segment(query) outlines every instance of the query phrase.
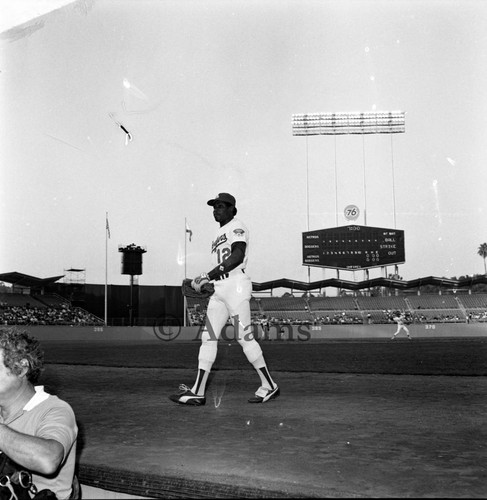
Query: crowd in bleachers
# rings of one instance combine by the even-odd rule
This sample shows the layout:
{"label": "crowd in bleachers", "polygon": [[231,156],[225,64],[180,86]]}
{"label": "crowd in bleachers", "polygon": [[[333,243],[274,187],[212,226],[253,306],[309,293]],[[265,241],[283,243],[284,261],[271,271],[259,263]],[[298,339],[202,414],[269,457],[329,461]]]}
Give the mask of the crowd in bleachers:
{"label": "crowd in bleachers", "polygon": [[[397,311],[405,312],[407,324],[450,322],[468,322],[487,321],[487,294],[478,294],[477,296],[465,295],[461,299],[452,295],[396,296],[373,297],[369,296],[319,297],[308,296],[295,297],[291,295],[280,297],[251,297],[252,323],[268,327],[276,325],[339,325],[362,324],[392,324]],[[206,314],[205,304],[198,304],[196,308],[188,304],[189,325],[203,325]]]}
{"label": "crowd in bleachers", "polygon": [[18,306],[10,306],[3,302],[0,308],[0,324],[7,325],[61,325],[88,326],[104,324],[103,322],[88,312],[80,308],[72,308],[68,303],[58,306],[32,306],[28,305]]}
{"label": "crowd in bleachers", "polygon": [[415,323],[425,323],[448,322],[468,322],[467,317],[459,312],[458,313],[450,312],[435,311],[427,313],[421,312],[414,312],[412,322]]}
{"label": "crowd in bleachers", "polygon": [[357,314],[350,313],[350,312],[343,311],[341,312],[333,313],[315,317],[314,324],[327,325],[335,325],[358,324],[363,324],[364,320],[362,316]]}
{"label": "crowd in bleachers", "polygon": [[473,311],[468,312],[467,317],[467,321],[468,323],[473,322],[487,322],[487,310],[483,310],[485,311],[479,311],[471,312]]}
{"label": "crowd in bleachers", "polygon": [[[382,324],[394,323],[395,311],[403,311],[406,315],[406,323],[413,324],[448,322],[487,322],[487,293],[459,295],[439,295],[427,294],[420,296],[411,295],[383,296],[376,297],[361,295],[356,296],[350,295],[338,297],[315,296],[308,294],[297,296],[286,294],[282,297],[264,296],[252,296],[250,304],[253,324],[261,324],[264,329],[277,325],[337,325]],[[73,307],[69,301],[55,294],[38,296],[7,293],[0,293],[0,324],[9,325],[63,325],[94,326],[104,324],[103,320],[78,307]],[[187,325],[204,325],[208,300],[187,299]]]}
{"label": "crowd in bleachers", "polygon": [[199,307],[191,307],[193,308],[188,308],[189,324],[190,325],[203,325],[206,317],[206,309],[202,309]]}

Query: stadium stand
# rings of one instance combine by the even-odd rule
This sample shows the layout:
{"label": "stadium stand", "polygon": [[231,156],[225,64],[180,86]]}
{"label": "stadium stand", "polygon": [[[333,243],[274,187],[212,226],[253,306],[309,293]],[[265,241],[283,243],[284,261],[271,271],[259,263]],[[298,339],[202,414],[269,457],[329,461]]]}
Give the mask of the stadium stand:
{"label": "stadium stand", "polygon": [[282,310],[278,310],[274,311],[267,311],[266,314],[269,319],[270,324],[277,324],[281,323],[288,324],[313,324],[315,320],[314,316],[310,313],[305,311],[295,310],[286,311]]}
{"label": "stadium stand", "polygon": [[208,299],[198,299],[189,297],[186,299],[187,301],[186,311],[187,315],[187,321],[189,326],[203,325],[205,320],[206,315],[206,311],[208,303]]}
{"label": "stadium stand", "polygon": [[458,297],[463,306],[467,309],[480,309],[487,310],[487,294],[483,293],[477,294],[468,294]]}
{"label": "stadium stand", "polygon": [[412,319],[414,323],[426,323],[449,322],[466,322],[466,316],[464,312],[460,309],[445,309],[420,309],[412,312]]}
{"label": "stadium stand", "polygon": [[199,299],[191,297],[189,297],[185,300],[187,300],[187,307],[189,308],[202,307],[206,309],[208,303],[208,299]]}
{"label": "stadium stand", "polygon": [[104,323],[101,319],[81,308],[77,307],[72,307],[69,302],[61,297],[54,295],[33,295],[9,293],[2,293],[0,296],[0,324],[7,325],[60,325],[83,326],[100,325]]}
{"label": "stadium stand", "polygon": [[250,303],[250,307],[252,312],[260,313],[261,312],[260,303],[260,299],[254,298],[256,297],[251,297]]}
{"label": "stadium stand", "polygon": [[332,311],[355,310],[359,308],[356,302],[354,297],[348,296],[341,297],[312,297],[308,298],[309,307],[311,311]]}
{"label": "stadium stand", "polygon": [[380,311],[393,309],[398,310],[403,310],[409,307],[407,304],[404,296],[389,296],[383,297],[359,296],[356,298],[356,302],[361,310],[368,311]]}
{"label": "stadium stand", "polygon": [[37,303],[40,305],[42,304],[38,302],[31,295],[24,294],[0,293],[0,303],[2,306],[21,307],[27,307],[31,305],[29,304]]}
{"label": "stadium stand", "polygon": [[33,295],[32,297],[42,304],[46,306],[55,307],[61,307],[64,305],[69,305],[69,301],[60,296],[56,294],[45,294],[41,295]]}
{"label": "stadium stand", "polygon": [[487,322],[487,294],[483,293],[479,293],[477,294],[468,294],[462,295],[457,297],[462,307],[463,307],[467,322],[477,321],[478,322]]}
{"label": "stadium stand", "polygon": [[[381,324],[394,323],[393,319],[395,311],[404,311],[411,323],[487,321],[487,294],[449,295],[426,294],[421,296],[397,295],[373,297],[369,296],[319,297],[252,297],[251,302],[252,323],[257,324],[308,324],[313,325],[322,324]],[[188,314],[192,325],[203,324],[206,312],[206,301],[205,304],[188,305]]]}
{"label": "stadium stand", "polygon": [[392,316],[389,310],[369,310],[364,312],[365,318],[365,322],[369,324],[385,324],[393,322]]}
{"label": "stadium stand", "polygon": [[300,297],[288,296],[281,297],[263,297],[259,299],[261,310],[262,312],[275,311],[304,311],[308,310],[308,305],[304,298]]}
{"label": "stadium stand", "polygon": [[476,310],[469,310],[466,314],[466,321],[470,323],[471,322],[487,322],[487,310],[480,311]]}
{"label": "stadium stand", "polygon": [[[482,275],[466,279],[452,279],[428,277],[406,282],[381,278],[362,282],[348,282],[344,280],[325,280],[321,282],[306,283],[283,279],[265,283],[253,283],[254,291],[250,304],[253,323],[268,324],[278,322],[285,324],[354,324],[393,323],[394,311],[403,311],[410,316],[410,320],[417,323],[432,322],[487,321],[487,294],[484,290],[487,283],[487,276]],[[84,301],[75,300],[70,287],[53,286],[60,276],[42,279],[14,272],[0,275],[4,282],[11,283],[11,287],[2,285],[0,293],[0,321],[4,324],[46,324],[101,325],[104,321],[83,309],[72,305],[83,305]],[[208,300],[188,299],[186,305],[186,325],[204,325]],[[315,296],[316,289],[332,285],[339,288],[340,296]],[[376,296],[369,295],[372,285],[386,287],[386,293],[393,291],[394,295]],[[136,318],[139,325],[152,325],[157,315],[150,315]],[[273,287],[283,287],[292,291],[281,297],[272,296]],[[424,287],[439,287],[441,293],[425,291]],[[125,317],[109,318],[113,325],[117,319],[124,321]]]}
{"label": "stadium stand", "polygon": [[455,295],[437,295],[430,294],[426,295],[411,295],[407,297],[407,301],[408,301],[412,309],[459,309],[460,307]]}
{"label": "stadium stand", "polygon": [[355,324],[364,324],[364,318],[362,312],[347,311],[337,312],[339,311],[323,312],[314,312],[314,323],[323,325],[330,324],[336,325]]}

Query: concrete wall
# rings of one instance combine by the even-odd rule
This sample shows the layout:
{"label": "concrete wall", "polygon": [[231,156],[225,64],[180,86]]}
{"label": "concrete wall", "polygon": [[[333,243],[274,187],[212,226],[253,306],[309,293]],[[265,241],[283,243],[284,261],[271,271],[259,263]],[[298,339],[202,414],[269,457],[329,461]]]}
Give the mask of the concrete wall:
{"label": "concrete wall", "polygon": [[[66,341],[70,340],[96,342],[157,342],[166,341],[185,342],[199,340],[201,333],[201,327],[176,327],[172,326],[140,327],[80,327],[58,326],[28,326],[27,330],[40,340],[59,341]],[[278,341],[297,342],[342,339],[390,338],[396,330],[396,325],[379,325],[353,325],[283,326],[280,334],[276,327],[272,327],[268,333],[264,334],[261,328],[253,328],[254,335],[267,340]],[[412,337],[421,338],[446,337],[470,337],[487,336],[487,323],[434,323],[418,325],[407,325]],[[222,338],[229,341],[234,340],[234,329],[230,326],[222,331]],[[402,331],[398,337],[405,335]]]}

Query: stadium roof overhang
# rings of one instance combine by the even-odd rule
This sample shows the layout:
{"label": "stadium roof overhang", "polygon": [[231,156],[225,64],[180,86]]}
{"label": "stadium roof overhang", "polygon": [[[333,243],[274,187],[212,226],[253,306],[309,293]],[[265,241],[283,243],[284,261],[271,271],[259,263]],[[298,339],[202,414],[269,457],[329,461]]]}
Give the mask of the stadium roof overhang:
{"label": "stadium roof overhang", "polygon": [[334,278],[309,283],[291,280],[286,278],[260,283],[253,283],[253,292],[269,290],[276,288],[289,288],[304,291],[310,291],[328,287],[332,287],[350,290],[358,290],[381,286],[390,288],[403,290],[414,289],[429,285],[455,289],[468,288],[477,284],[487,284],[487,275],[480,275],[476,276],[457,280],[445,278],[430,276],[407,281],[405,280],[396,280],[388,278],[378,278],[361,281],[350,281]]}
{"label": "stadium roof overhang", "polygon": [[41,288],[48,285],[53,283],[64,277],[64,275],[57,276],[46,278],[40,278],[17,272],[10,272],[6,273],[0,274],[0,281],[12,284],[14,287],[37,288]]}

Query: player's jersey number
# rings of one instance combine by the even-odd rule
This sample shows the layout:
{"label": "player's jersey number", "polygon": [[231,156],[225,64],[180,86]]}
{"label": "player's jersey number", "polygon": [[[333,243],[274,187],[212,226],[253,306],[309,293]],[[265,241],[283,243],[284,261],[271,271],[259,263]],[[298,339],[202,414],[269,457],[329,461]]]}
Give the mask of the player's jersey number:
{"label": "player's jersey number", "polygon": [[217,251],[217,263],[220,264],[231,254],[231,249],[228,247],[224,247],[222,248],[218,248]]}

